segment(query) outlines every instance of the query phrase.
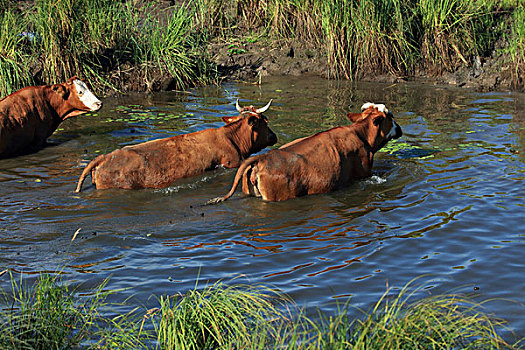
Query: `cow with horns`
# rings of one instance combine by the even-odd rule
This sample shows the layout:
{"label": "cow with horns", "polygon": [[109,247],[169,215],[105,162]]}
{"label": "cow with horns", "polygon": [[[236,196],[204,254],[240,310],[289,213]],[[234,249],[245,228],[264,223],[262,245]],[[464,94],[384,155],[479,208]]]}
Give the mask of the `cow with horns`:
{"label": "cow with horns", "polygon": [[240,115],[221,118],[227,125],[217,128],[213,128],[191,133],[146,142],[121,148],[107,154],[98,156],[87,165],[81,175],[75,192],[80,192],[85,178],[91,173],[93,183],[97,189],[119,188],[126,189],[161,188],[168,186],[176,180],[201,174],[218,166],[223,166],[227,168],[236,168],[250,155],[276,143],[278,138],[268,125],[268,119],[262,114],[270,108],[271,101],[262,108],[256,108],[252,106],[241,107],[237,99],[236,108]]}

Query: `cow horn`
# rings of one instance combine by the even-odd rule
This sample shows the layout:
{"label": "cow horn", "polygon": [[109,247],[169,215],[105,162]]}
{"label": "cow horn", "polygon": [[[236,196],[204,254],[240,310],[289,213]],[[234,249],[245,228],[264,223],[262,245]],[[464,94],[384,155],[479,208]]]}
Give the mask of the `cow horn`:
{"label": "cow horn", "polygon": [[266,112],[270,106],[270,105],[272,101],[272,100],[271,98],[267,105],[265,105],[265,106],[258,109],[256,109],[256,113],[260,114]]}
{"label": "cow horn", "polygon": [[236,108],[239,113],[243,110],[242,109],[240,105],[239,106],[239,101],[237,98],[236,104]]}

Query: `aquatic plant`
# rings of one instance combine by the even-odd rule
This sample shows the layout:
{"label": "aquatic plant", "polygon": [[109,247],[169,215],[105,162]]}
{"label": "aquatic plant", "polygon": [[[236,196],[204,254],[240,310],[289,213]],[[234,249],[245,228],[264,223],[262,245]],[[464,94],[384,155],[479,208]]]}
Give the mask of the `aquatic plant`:
{"label": "aquatic plant", "polygon": [[160,297],[159,302],[159,317],[158,322],[154,322],[159,349],[260,349],[265,347],[266,343],[276,336],[276,330],[273,325],[274,321],[282,322],[284,315],[273,302],[287,300],[265,288],[242,285],[226,286],[221,281],[201,289],[194,289],[178,297]]}
{"label": "aquatic plant", "polygon": [[497,329],[503,325],[503,321],[490,317],[483,312],[483,303],[478,303],[462,295],[454,294],[431,296],[412,302],[415,294],[421,291],[421,287],[412,289],[409,283],[396,293],[392,293],[395,289],[389,288],[371,310],[365,312],[361,319],[350,320],[346,312],[341,313],[335,317],[322,317],[318,330],[320,337],[317,344],[319,348],[338,349],[488,349],[515,348],[504,341],[497,333]]}
{"label": "aquatic plant", "polygon": [[133,312],[115,317],[101,317],[102,312],[108,314],[111,309],[106,301],[107,297],[116,291],[105,290],[109,279],[104,280],[101,284],[81,296],[80,292],[67,283],[62,282],[60,275],[40,274],[31,285],[22,273],[19,280],[10,272],[10,290],[0,290],[0,326],[2,330],[0,334],[0,350],[19,350],[75,349],[86,342],[99,344],[103,348],[120,349],[139,348],[148,337],[137,329],[140,325]]}
{"label": "aquatic plant", "polygon": [[315,318],[306,317],[306,309],[297,308],[289,298],[273,290],[260,286],[234,285],[228,286],[221,282],[190,290],[184,294],[159,296],[158,307],[147,310],[135,308],[127,313],[112,316],[111,307],[106,301],[108,295],[117,291],[106,291],[107,279],[91,291],[80,294],[57,277],[42,273],[31,286],[21,278],[18,282],[11,273],[11,292],[1,291],[0,327],[4,330],[0,334],[0,349],[71,349],[88,344],[101,349],[261,349],[265,348],[294,349],[446,349],[508,349],[519,348],[519,343],[509,344],[498,334],[506,323],[483,312],[485,302],[480,303],[459,294],[438,295],[421,298],[422,286],[412,287],[412,281],[400,289],[388,288],[379,301],[360,317],[350,317],[356,312],[347,301],[334,315],[321,313]]}

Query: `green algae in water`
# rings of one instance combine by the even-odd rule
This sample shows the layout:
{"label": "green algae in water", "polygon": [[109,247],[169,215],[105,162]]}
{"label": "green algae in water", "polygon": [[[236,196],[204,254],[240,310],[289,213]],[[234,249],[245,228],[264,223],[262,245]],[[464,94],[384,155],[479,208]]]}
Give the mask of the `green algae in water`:
{"label": "green algae in water", "polygon": [[151,109],[146,109],[139,105],[130,105],[126,106],[117,106],[114,110],[125,115],[123,117],[115,118],[107,118],[104,122],[115,122],[113,121],[122,122],[132,123],[145,122],[150,121],[155,123],[162,124],[169,121],[186,117],[193,116],[193,113],[178,114],[152,111]]}
{"label": "green algae in water", "polygon": [[383,147],[380,151],[386,153],[397,156],[404,159],[413,158],[419,158],[423,159],[433,157],[435,153],[439,152],[439,149],[425,149],[417,146],[411,145],[405,141],[391,140],[388,144]]}

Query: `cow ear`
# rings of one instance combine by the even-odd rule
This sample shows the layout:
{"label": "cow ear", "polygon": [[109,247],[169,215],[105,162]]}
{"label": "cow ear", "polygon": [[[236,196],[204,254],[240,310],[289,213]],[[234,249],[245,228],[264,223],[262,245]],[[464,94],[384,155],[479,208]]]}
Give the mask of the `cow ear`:
{"label": "cow ear", "polygon": [[230,117],[222,117],[222,119],[226,124],[230,124],[235,122],[243,118],[240,116],[232,116]]}
{"label": "cow ear", "polygon": [[55,92],[59,95],[65,99],[69,96],[69,90],[62,84],[56,84],[51,86],[51,90]]}
{"label": "cow ear", "polygon": [[72,85],[74,80],[78,80],[78,77],[77,76],[73,76],[66,81],[67,85]]}
{"label": "cow ear", "polygon": [[361,113],[348,113],[346,116],[349,120],[355,123],[356,122],[360,120],[362,120],[367,116],[365,116]]}
{"label": "cow ear", "polygon": [[382,115],[378,115],[380,116],[376,116],[373,120],[373,124],[376,126],[379,126],[383,121],[386,118]]}
{"label": "cow ear", "polygon": [[253,127],[257,125],[259,121],[259,118],[254,116],[250,116],[248,120],[248,124]]}

